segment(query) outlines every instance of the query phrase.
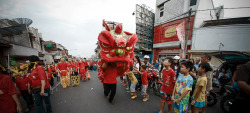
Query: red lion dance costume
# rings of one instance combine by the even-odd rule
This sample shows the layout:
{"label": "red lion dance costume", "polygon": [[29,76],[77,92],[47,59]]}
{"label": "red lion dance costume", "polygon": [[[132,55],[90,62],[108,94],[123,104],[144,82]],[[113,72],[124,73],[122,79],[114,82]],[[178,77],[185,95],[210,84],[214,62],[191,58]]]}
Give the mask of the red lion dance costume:
{"label": "red lion dance costume", "polygon": [[124,74],[129,68],[129,64],[132,63],[133,63],[134,51],[134,46],[136,43],[138,39],[136,34],[133,34],[122,30],[122,25],[120,24],[117,25],[114,30],[110,30],[109,26],[106,24],[104,20],[103,21],[103,27],[107,28],[101,32],[98,37],[98,42],[101,48],[100,54],[101,58],[101,62],[100,63],[98,76],[102,83],[103,83],[104,76],[103,75],[102,64],[104,63],[113,62],[116,64],[117,68],[117,77],[124,76]]}

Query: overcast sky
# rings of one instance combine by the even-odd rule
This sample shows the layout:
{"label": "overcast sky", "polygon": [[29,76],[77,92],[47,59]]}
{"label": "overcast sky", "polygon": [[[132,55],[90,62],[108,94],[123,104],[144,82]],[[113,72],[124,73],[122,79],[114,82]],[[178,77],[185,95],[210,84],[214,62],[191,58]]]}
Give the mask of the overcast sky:
{"label": "overcast sky", "polygon": [[[75,56],[88,57],[94,54],[94,50],[96,47],[97,38],[102,29],[102,19],[123,23],[124,30],[130,32],[135,33],[135,18],[132,14],[135,10],[136,4],[145,4],[153,9],[155,9],[156,0],[0,0],[0,18],[6,18],[10,19],[17,18],[29,18],[33,20],[33,24],[31,24],[31,28],[32,27],[38,28],[39,32],[43,34],[43,39],[46,41],[51,40],[57,43],[64,45],[69,51],[69,53]],[[235,7],[250,7],[250,0],[214,0],[215,6],[223,5],[228,8]],[[244,9],[240,10],[225,10],[225,18],[248,16],[250,16],[250,9]]]}

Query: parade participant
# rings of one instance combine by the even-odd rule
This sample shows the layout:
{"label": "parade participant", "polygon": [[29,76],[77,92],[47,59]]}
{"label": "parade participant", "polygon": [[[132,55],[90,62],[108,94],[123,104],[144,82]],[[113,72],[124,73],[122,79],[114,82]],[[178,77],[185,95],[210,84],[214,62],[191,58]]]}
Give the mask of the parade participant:
{"label": "parade participant", "polygon": [[21,94],[25,101],[27,105],[27,107],[25,111],[28,112],[29,112],[33,105],[34,104],[32,94],[31,95],[30,81],[28,77],[26,77],[27,72],[26,72],[23,70],[19,70],[20,76],[16,78],[16,85],[19,90],[21,93]]}
{"label": "parade participant", "polygon": [[[47,79],[46,73],[43,67],[39,65],[38,66],[39,57],[37,56],[31,55],[33,56],[30,56],[29,60],[31,63],[29,67],[29,70],[31,70],[31,74],[28,76],[31,82],[31,89],[34,95],[35,101],[36,106],[37,110],[38,113],[52,113],[52,110],[50,98],[50,85]],[[46,110],[46,112],[43,106],[43,101],[45,102]]]}
{"label": "parade participant", "polygon": [[193,79],[191,75],[189,75],[190,70],[192,70],[193,66],[193,64],[189,61],[184,61],[181,65],[181,70],[180,70],[182,74],[179,75],[176,81],[172,96],[172,100],[174,100],[174,112],[177,113],[187,113],[188,107],[188,105],[190,94],[191,89],[192,91]]}
{"label": "parade participant", "polygon": [[73,73],[72,68],[72,63],[71,65],[72,62],[70,58],[69,58],[67,63],[68,65],[68,74],[69,72],[68,76],[67,74],[68,82],[70,85],[70,80]]}
{"label": "parade participant", "polygon": [[82,58],[81,57],[79,64],[80,80],[85,81],[86,81],[86,77],[85,68],[85,63],[84,63]]}
{"label": "parade participant", "polygon": [[56,67],[58,65],[54,65],[53,61],[51,65],[50,65],[52,69],[53,75],[53,76],[57,78],[57,81],[61,80],[60,79],[58,75],[58,73]]}
{"label": "parade participant", "polygon": [[104,83],[104,93],[107,97],[111,89],[110,99],[109,97],[109,102],[113,103],[113,99],[115,94],[117,80],[116,82],[116,77],[120,77],[124,76],[124,74],[129,68],[129,63],[133,61],[132,60],[134,56],[134,46],[138,39],[136,35],[125,31],[123,31],[122,26],[121,24],[116,25],[115,29],[111,31],[109,27],[106,23],[104,19],[103,22],[103,27],[105,27],[105,30],[101,31],[101,32],[98,37],[98,43],[101,48],[100,54],[101,58],[101,64],[102,64],[99,68],[98,78],[99,78],[102,83]]}
{"label": "parade participant", "polygon": [[61,57],[60,62],[59,64],[58,62],[57,69],[60,74],[61,78],[61,83],[63,88],[67,88],[65,87],[70,86],[69,79],[67,76],[69,74],[68,71],[68,65],[64,60],[64,58],[62,58]]}
{"label": "parade participant", "polygon": [[52,69],[52,66],[50,65],[48,65],[48,71],[47,69],[48,75],[48,80],[50,85],[51,93],[52,95],[53,93],[52,87],[54,86],[54,77]]}
{"label": "parade participant", "polygon": [[160,93],[161,91],[161,105],[160,112],[158,113],[163,113],[165,104],[166,102],[168,105],[168,113],[171,113],[172,103],[173,105],[173,100],[171,99],[172,97],[174,87],[176,80],[176,76],[174,71],[171,67],[171,66],[174,62],[172,58],[168,57],[167,57],[163,63],[164,68],[165,67],[162,72],[163,74],[162,73],[163,82],[162,87]]}
{"label": "parade participant", "polygon": [[5,68],[0,64],[0,112],[3,113],[22,113],[22,107],[20,102],[17,96],[17,91],[12,80],[6,73],[7,73]]}
{"label": "parade participant", "polygon": [[[85,72],[86,74],[85,74],[85,78],[86,78],[86,75],[88,80],[90,80],[91,77],[90,76],[88,69],[89,69],[89,62],[86,60],[86,58],[83,59],[83,61],[85,65]],[[86,80],[86,79],[85,79]]]}
{"label": "parade participant", "polygon": [[97,70],[96,69],[96,64],[94,60],[92,62],[93,67],[93,71]]}
{"label": "parade participant", "polygon": [[79,76],[78,78],[79,68],[79,63],[75,60],[77,59],[73,59],[73,62],[71,63],[72,67],[72,73],[73,71],[72,78],[72,85],[73,87],[77,85],[79,85],[79,78],[78,80]]}
{"label": "parade participant", "polygon": [[117,84],[116,86],[117,80],[116,81],[117,73],[117,67],[115,63],[104,63],[103,62],[102,67],[104,74],[104,79],[103,81],[104,85],[103,83],[104,89],[104,96],[106,99],[108,95],[109,97],[109,102],[113,104],[114,104],[114,101],[113,100],[116,93],[116,88]]}
{"label": "parade participant", "polygon": [[197,81],[197,83],[192,97],[191,98],[192,102],[191,103],[192,113],[199,113],[199,109],[203,108],[204,106],[205,108],[205,100],[207,81],[206,73],[207,71],[211,71],[213,69],[211,69],[209,64],[207,63],[201,63],[199,66],[198,71],[199,75],[200,75]]}
{"label": "parade participant", "polygon": [[142,71],[135,70],[141,75],[142,87],[142,94],[144,98],[143,99],[144,102],[148,101],[149,97],[148,92],[147,94],[148,83],[149,83],[147,78],[147,74],[146,70],[147,66],[146,65],[142,65],[140,70]]}

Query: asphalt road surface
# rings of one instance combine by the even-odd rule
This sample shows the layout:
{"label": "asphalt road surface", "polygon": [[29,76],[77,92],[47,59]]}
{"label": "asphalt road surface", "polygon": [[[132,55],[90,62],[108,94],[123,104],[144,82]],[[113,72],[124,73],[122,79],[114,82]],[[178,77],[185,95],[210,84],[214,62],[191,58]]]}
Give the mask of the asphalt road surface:
{"label": "asphalt road surface", "polygon": [[[160,97],[154,95],[152,89],[147,92],[150,96],[148,101],[147,102],[143,102],[142,100],[143,98],[140,93],[141,92],[137,93],[138,97],[134,100],[130,100],[130,92],[126,90],[126,88],[125,87],[121,85],[119,78],[117,78],[117,88],[116,95],[114,100],[116,104],[110,104],[107,99],[104,98],[103,87],[98,78],[97,77],[97,72],[90,71],[91,76],[91,80],[84,82],[81,81],[79,86],[75,87],[69,87],[65,89],[64,90],[60,84],[54,88],[54,95],[51,95],[52,108],[53,112],[54,113],[154,113],[159,112],[160,106]],[[206,110],[206,113],[222,113],[222,111],[219,107],[219,103],[218,103],[212,107],[208,107]],[[36,113],[36,109],[34,106],[31,111],[28,113]],[[25,104],[22,98],[21,97],[21,101],[23,105],[23,109],[25,109]],[[164,113],[167,113],[167,106],[165,106]],[[172,113],[174,113],[173,108],[172,109]]]}

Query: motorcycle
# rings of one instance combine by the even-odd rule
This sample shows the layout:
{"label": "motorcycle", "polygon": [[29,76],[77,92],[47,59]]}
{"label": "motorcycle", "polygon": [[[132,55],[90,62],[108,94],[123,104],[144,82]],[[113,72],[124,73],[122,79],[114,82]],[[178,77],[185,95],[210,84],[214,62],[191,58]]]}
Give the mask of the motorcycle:
{"label": "motorcycle", "polygon": [[160,79],[159,71],[156,69],[152,69],[154,70],[149,70],[148,75],[149,84],[148,87],[149,89],[153,88],[153,91],[155,95],[160,96],[160,94],[162,83]]}
{"label": "motorcycle", "polygon": [[220,107],[224,113],[229,113],[231,107],[234,102],[236,97],[238,96],[239,92],[240,91],[235,90],[232,86],[228,85],[225,86],[226,91],[226,95],[224,96],[220,102]]}
{"label": "motorcycle", "polygon": [[217,79],[215,78],[213,78],[212,87],[213,85],[213,90],[210,90],[209,95],[207,97],[207,106],[212,106],[216,104],[217,102],[217,98],[218,100],[217,93],[220,91],[215,91],[215,89],[218,89],[220,85]]}

